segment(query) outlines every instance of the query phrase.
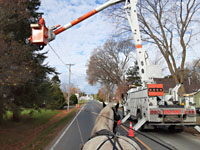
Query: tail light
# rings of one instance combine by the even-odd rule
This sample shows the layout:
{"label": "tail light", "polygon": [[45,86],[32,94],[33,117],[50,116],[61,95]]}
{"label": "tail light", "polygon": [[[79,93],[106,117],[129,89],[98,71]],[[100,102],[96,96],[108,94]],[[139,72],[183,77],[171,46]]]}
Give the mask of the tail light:
{"label": "tail light", "polygon": [[161,114],[161,110],[150,110],[150,114]]}
{"label": "tail light", "polygon": [[185,110],[184,113],[187,114],[196,114],[196,111],[194,110]]}

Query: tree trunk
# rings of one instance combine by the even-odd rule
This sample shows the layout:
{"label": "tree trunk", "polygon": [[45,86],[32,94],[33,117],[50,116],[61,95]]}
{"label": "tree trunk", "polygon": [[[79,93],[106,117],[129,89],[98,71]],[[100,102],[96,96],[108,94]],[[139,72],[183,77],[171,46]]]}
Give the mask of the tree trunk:
{"label": "tree trunk", "polygon": [[20,120],[20,109],[16,106],[13,110],[13,115],[12,120],[15,122],[19,122]]}
{"label": "tree trunk", "polygon": [[185,93],[185,89],[184,85],[182,85],[179,90],[179,92],[178,92],[180,96],[183,96],[186,92]]}
{"label": "tree trunk", "polygon": [[107,95],[107,102],[110,102],[110,92],[108,92]]}
{"label": "tree trunk", "polygon": [[2,106],[0,106],[0,125],[3,121],[3,116],[4,112],[2,108]]}

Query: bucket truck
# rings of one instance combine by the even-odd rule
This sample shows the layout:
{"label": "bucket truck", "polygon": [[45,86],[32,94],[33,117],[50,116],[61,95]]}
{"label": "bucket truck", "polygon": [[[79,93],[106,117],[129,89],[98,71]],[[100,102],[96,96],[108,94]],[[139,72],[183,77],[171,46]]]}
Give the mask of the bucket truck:
{"label": "bucket truck", "polygon": [[165,126],[175,128],[181,128],[188,125],[196,125],[196,113],[193,100],[190,99],[190,102],[188,102],[187,97],[179,97],[178,92],[181,85],[179,84],[170,90],[169,94],[164,95],[163,88],[163,84],[155,84],[154,78],[162,78],[161,69],[158,65],[152,65],[149,63],[148,56],[145,50],[143,49],[142,44],[139,27],[136,8],[137,0],[110,0],[91,11],[61,27],[59,25],[48,28],[46,27],[44,18],[40,18],[38,24],[31,24],[32,31],[32,35],[29,39],[31,43],[39,45],[42,49],[49,42],[55,39],[56,36],[75,25],[101,11],[110,6],[123,2],[125,2],[124,10],[125,10],[130,27],[131,28],[136,49],[136,56],[139,68],[139,72],[142,82],[142,86],[136,87],[129,90],[123,100],[123,118],[122,122],[125,122],[128,118],[132,118],[137,120],[137,124],[133,127],[136,131],[141,127],[146,125],[149,126]]}

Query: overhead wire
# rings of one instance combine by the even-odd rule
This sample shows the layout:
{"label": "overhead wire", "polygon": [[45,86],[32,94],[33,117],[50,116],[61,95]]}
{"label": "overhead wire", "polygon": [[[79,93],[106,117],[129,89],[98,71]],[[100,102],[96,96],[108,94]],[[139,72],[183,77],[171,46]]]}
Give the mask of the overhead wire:
{"label": "overhead wire", "polygon": [[[85,75],[84,74],[77,74],[77,72],[75,71],[74,70],[71,72],[73,76],[72,76],[72,79],[75,83],[77,83],[76,78],[75,77],[79,78],[79,79],[82,78],[82,79],[85,79]],[[76,76],[74,77],[74,76]]]}
{"label": "overhead wire", "polygon": [[[60,61],[62,64],[66,66],[66,65],[62,59],[61,58],[53,47],[48,43],[48,45],[57,57]],[[76,74],[74,72],[73,73],[71,69],[71,74],[73,74],[74,75],[82,78],[83,76]],[[75,79],[73,78],[72,77],[73,83],[74,81],[76,85],[78,85]],[[82,75],[84,75],[83,73]],[[67,73],[67,72],[66,71],[66,73]]]}
{"label": "overhead wire", "polygon": [[64,62],[55,50],[48,42],[48,45],[57,57],[60,61],[60,62],[66,66],[66,64]]}
{"label": "overhead wire", "polygon": [[[48,45],[53,52],[57,57],[61,63],[65,66],[66,66],[65,62],[63,61],[55,49],[48,43]],[[43,0],[44,7],[45,7],[48,13],[47,16],[52,23],[54,23],[54,19],[49,12],[49,8],[48,8],[45,0]],[[79,72],[79,73],[74,70],[73,71],[72,73],[71,71],[72,74],[80,78],[85,78],[85,74]],[[74,84],[75,83],[77,85],[78,85],[76,79],[74,78],[72,78]],[[63,50],[61,49],[62,54],[63,52]],[[56,44],[58,47],[57,41]]]}
{"label": "overhead wire", "polygon": [[[48,13],[47,12],[47,16],[52,23],[53,26],[55,21],[54,19],[50,13],[49,12],[50,9],[47,7],[46,0],[43,0],[44,7],[45,7]],[[55,43],[57,47],[60,47],[57,42]],[[60,49],[63,54],[65,52],[61,49]]]}

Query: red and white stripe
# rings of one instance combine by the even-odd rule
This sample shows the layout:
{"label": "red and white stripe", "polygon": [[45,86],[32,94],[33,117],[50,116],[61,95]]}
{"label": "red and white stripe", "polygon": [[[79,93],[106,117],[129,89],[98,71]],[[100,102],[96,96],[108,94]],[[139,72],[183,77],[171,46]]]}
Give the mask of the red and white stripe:
{"label": "red and white stripe", "polygon": [[64,31],[77,24],[90,17],[99,12],[112,5],[118,3],[125,1],[123,0],[111,0],[107,2],[93,10],[74,20],[60,28],[54,31],[55,36],[56,35]]}

